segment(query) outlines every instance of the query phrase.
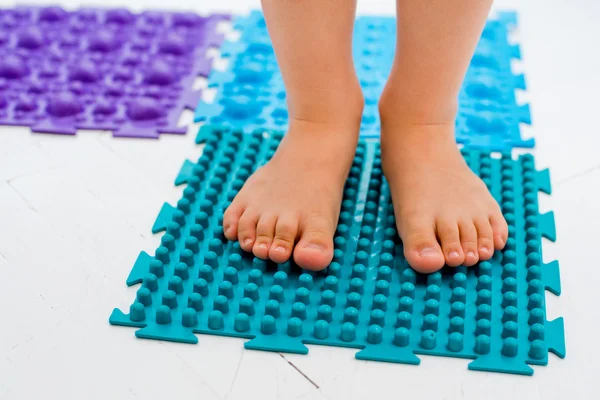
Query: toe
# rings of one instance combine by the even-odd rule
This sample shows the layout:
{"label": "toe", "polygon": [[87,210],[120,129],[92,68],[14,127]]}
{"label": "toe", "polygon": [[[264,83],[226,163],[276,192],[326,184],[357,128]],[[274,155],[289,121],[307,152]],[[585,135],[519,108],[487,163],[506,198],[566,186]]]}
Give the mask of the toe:
{"label": "toe", "polygon": [[234,201],[226,210],[223,216],[223,228],[225,237],[229,240],[233,241],[237,240],[238,234],[238,222],[240,218],[244,211],[244,207],[240,204],[238,204]]}
{"label": "toe", "polygon": [[478,240],[478,244],[479,260],[486,260],[490,259],[493,255],[494,250],[493,231],[490,223],[488,219],[482,218],[478,218],[474,221],[477,232]]}
{"label": "toe", "polygon": [[465,255],[465,261],[462,263],[466,266],[473,266],[478,262],[479,258],[477,247],[478,244],[477,239],[477,231],[473,223],[470,221],[468,222],[459,222],[459,231],[461,244],[463,251]]}
{"label": "toe", "polygon": [[299,218],[297,216],[284,214],[284,215],[279,216],[275,229],[275,235],[268,253],[270,259],[277,263],[282,263],[287,261],[291,255],[298,231]]}
{"label": "toe", "polygon": [[398,230],[403,243],[405,257],[410,266],[417,271],[423,273],[432,273],[442,268],[445,262],[443,254],[435,235],[435,226],[433,221],[424,219],[418,216],[407,216],[398,219]]}
{"label": "toe", "polygon": [[499,211],[498,214],[491,216],[489,220],[493,233],[494,248],[497,250],[503,249],[506,244],[508,237],[508,226],[505,219]]}
{"label": "toe", "polygon": [[238,222],[238,232],[237,234],[238,240],[242,249],[247,252],[251,252],[256,238],[256,228],[259,218],[259,214],[251,209],[246,209],[240,218]]}
{"label": "toe", "polygon": [[293,252],[294,260],[301,268],[318,271],[327,267],[330,263],[333,257],[333,243],[334,227],[329,223],[323,215],[316,215],[306,219],[300,228],[301,234],[300,239]]}
{"label": "toe", "polygon": [[453,267],[461,265],[465,261],[465,256],[461,245],[459,229],[457,221],[451,218],[443,218],[438,221],[436,227],[437,235],[444,253],[446,264]]}
{"label": "toe", "polygon": [[255,256],[264,259],[268,258],[269,249],[273,241],[273,237],[275,233],[275,228],[277,221],[277,215],[262,215],[259,220],[256,227],[256,238],[252,250]]}

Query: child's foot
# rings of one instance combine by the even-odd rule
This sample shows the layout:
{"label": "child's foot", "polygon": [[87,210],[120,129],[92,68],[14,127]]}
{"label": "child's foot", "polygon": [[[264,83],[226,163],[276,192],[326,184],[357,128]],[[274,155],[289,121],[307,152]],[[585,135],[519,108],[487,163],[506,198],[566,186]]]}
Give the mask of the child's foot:
{"label": "child's foot", "polygon": [[404,255],[410,265],[419,272],[428,273],[438,270],[446,264],[450,266],[471,266],[479,261],[491,258],[495,249],[502,249],[507,241],[508,229],[499,206],[481,180],[468,167],[455,143],[454,134],[454,123],[434,124],[429,125],[393,121],[396,117],[391,112],[392,117],[386,119],[382,114],[382,131],[381,135],[382,165],[391,190],[398,231],[404,245]]}
{"label": "child's foot", "polygon": [[243,250],[254,253],[258,257],[280,263],[287,261],[292,255],[296,264],[307,269],[320,270],[328,266],[333,257],[333,238],[338,220],[344,185],[355,152],[358,134],[358,126],[353,127],[330,124],[295,121],[281,142],[273,158],[250,177],[225,213],[223,223],[225,235],[229,240],[238,240]]}

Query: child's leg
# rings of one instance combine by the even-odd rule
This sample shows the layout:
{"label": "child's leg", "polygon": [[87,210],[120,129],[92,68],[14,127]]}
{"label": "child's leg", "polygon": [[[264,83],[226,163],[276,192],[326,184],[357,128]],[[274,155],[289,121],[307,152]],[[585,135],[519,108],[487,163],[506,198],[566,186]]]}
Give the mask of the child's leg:
{"label": "child's leg", "polygon": [[444,263],[455,266],[463,264],[469,266],[491,257],[495,248],[500,250],[507,241],[507,226],[499,207],[481,180],[469,170],[455,144],[454,129],[458,92],[471,57],[484,25],[492,0],[462,0],[458,1],[432,0],[421,1],[397,0],[398,28],[396,56],[392,72],[380,102],[380,113],[382,121],[382,163],[391,189],[399,233],[404,243],[404,252],[409,263],[419,271],[430,272],[441,268]]}
{"label": "child's leg", "polygon": [[241,247],[259,257],[284,263],[293,253],[295,262],[304,268],[323,269],[329,264],[333,256],[333,237],[338,219],[344,184],[355,151],[363,104],[362,95],[352,62],[351,46],[355,4],[353,0],[263,0],[264,13],[286,87],[290,124],[289,130],[271,161],[251,176],[226,212],[224,218],[225,236],[231,240],[239,240]]}

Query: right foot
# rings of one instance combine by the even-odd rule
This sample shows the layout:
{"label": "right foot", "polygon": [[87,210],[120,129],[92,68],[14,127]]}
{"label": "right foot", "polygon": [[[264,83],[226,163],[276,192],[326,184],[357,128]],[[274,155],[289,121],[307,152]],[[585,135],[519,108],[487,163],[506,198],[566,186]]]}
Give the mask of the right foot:
{"label": "right foot", "polygon": [[272,159],[253,174],[244,185],[224,214],[223,224],[225,236],[230,240],[238,240],[242,249],[262,259],[269,258],[277,263],[283,263],[292,256],[297,265],[306,269],[321,270],[327,267],[333,258],[333,239],[339,216],[344,184],[355,153],[358,136],[358,124],[343,125],[294,121],[285,135]]}

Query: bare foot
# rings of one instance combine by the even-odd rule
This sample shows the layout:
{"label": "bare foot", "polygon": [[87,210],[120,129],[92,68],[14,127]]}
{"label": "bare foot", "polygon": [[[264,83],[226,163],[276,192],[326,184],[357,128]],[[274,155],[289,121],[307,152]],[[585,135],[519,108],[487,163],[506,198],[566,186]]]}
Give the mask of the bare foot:
{"label": "bare foot", "polygon": [[390,187],[396,218],[398,231],[404,245],[404,255],[410,265],[419,272],[430,273],[438,270],[446,264],[453,267],[461,265],[472,266],[479,261],[491,259],[494,249],[502,249],[507,241],[508,229],[499,206],[483,182],[468,167],[455,143],[454,136],[454,122],[428,125],[394,121],[396,115],[383,113],[381,138],[382,166]]}
{"label": "bare foot", "polygon": [[225,213],[223,223],[225,236],[230,240],[239,240],[241,248],[263,259],[269,258],[278,264],[286,261],[292,256],[297,265],[307,269],[320,270],[328,266],[333,257],[333,239],[339,216],[344,184],[355,153],[359,127],[300,121],[290,123],[290,128],[270,161],[254,173],[246,182]]}

